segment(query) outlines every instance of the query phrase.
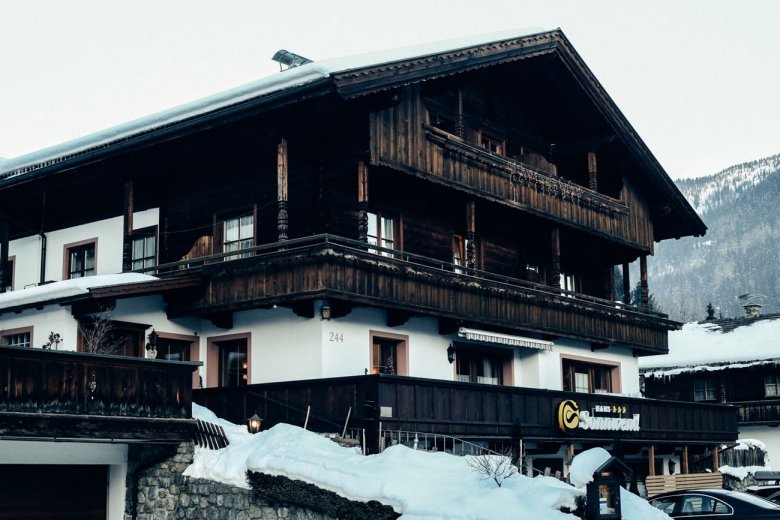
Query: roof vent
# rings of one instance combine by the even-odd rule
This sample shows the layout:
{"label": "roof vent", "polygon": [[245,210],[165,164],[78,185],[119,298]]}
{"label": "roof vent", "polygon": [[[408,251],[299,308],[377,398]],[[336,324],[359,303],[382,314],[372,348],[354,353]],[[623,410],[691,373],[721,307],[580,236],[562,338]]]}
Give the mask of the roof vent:
{"label": "roof vent", "polygon": [[747,293],[737,297],[743,302],[742,305],[745,313],[745,317],[750,318],[757,318],[761,316],[762,305],[760,302],[764,297],[764,295]]}
{"label": "roof vent", "polygon": [[[312,60],[283,49],[278,51],[273,55],[272,60],[278,62],[280,65],[280,71],[296,67],[310,63],[312,63]],[[283,67],[286,66],[286,69]]]}

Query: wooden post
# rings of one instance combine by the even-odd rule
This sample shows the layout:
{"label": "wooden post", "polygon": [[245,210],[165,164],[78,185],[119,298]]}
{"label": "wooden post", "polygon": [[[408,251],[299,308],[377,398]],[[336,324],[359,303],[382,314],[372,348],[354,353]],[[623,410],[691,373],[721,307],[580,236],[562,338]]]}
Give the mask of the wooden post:
{"label": "wooden post", "polygon": [[9,252],[9,227],[8,222],[3,220],[4,221],[0,221],[0,293],[6,292],[6,288],[10,283],[11,274],[8,270]]}
{"label": "wooden post", "polygon": [[561,273],[560,235],[560,228],[556,226],[551,229],[551,255],[552,271],[549,285],[555,287],[560,287]]}
{"label": "wooden post", "polygon": [[588,161],[589,183],[589,188],[594,191],[598,191],[598,186],[597,167],[596,156],[595,152],[588,152],[587,157]]}
{"label": "wooden post", "polygon": [[648,476],[655,476],[655,449],[654,445],[650,445],[648,451],[648,465],[649,463],[648,472]]}
{"label": "wooden post", "polygon": [[624,304],[629,305],[631,302],[631,289],[630,278],[629,263],[623,263],[623,300]]}
{"label": "wooden post", "polygon": [[475,269],[477,263],[475,242],[476,238],[475,206],[474,199],[467,202],[466,211],[467,226],[466,239],[466,251],[467,267],[470,269]]}
{"label": "wooden post", "polygon": [[286,139],[282,139],[277,147],[277,174],[278,196],[278,210],[277,223],[278,239],[280,242],[288,239],[288,148]]}
{"label": "wooden post", "polygon": [[615,272],[614,266],[609,266],[606,275],[605,293],[607,296],[606,298],[612,301],[615,301],[616,297]]}
{"label": "wooden post", "polygon": [[360,161],[358,165],[358,239],[363,242],[368,242],[368,203],[369,197],[368,174],[368,168],[364,161]]}
{"label": "wooden post", "polygon": [[127,272],[132,270],[133,223],[134,205],[134,188],[132,180],[127,180],[124,184],[123,224],[123,238],[122,261],[122,271]]}
{"label": "wooden post", "polygon": [[689,470],[688,461],[688,447],[686,444],[683,448],[681,456],[681,470],[682,474],[688,474]]}
{"label": "wooden post", "polygon": [[458,110],[456,122],[456,134],[461,138],[465,138],[465,121],[463,109],[463,101],[462,90],[458,88]]}
{"label": "wooden post", "polygon": [[713,463],[712,467],[713,473],[717,473],[719,470],[719,449],[718,445],[716,445],[713,450]]}
{"label": "wooden post", "polygon": [[647,261],[647,255],[641,255],[640,258],[640,275],[641,297],[641,308],[646,311],[649,310],[649,293],[648,284]]}

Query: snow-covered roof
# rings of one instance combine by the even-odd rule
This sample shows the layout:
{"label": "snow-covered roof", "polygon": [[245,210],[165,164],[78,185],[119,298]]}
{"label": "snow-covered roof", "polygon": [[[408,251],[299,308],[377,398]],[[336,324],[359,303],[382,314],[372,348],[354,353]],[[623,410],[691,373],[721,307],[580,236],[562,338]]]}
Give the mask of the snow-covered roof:
{"label": "snow-covered roof", "polygon": [[25,289],[16,290],[0,294],[0,310],[50,303],[58,303],[89,295],[91,289],[113,286],[153,282],[158,280],[156,277],[138,273],[118,273],[120,274],[99,275],[60,281]]}
{"label": "snow-covered roof", "polygon": [[285,90],[291,90],[329,78],[332,74],[343,73],[367,67],[374,67],[411,59],[524,37],[543,32],[540,28],[527,28],[465,37],[361,54],[309,63],[268,76],[253,82],[95,133],[18,157],[5,160],[0,165],[0,180],[13,177],[68,160],[93,151],[123,142],[231,107],[267,97]]}
{"label": "snow-covered roof", "polygon": [[738,367],[780,360],[780,351],[777,344],[780,339],[780,319],[755,320],[752,324],[739,327],[725,333],[717,326],[706,322],[685,324],[681,330],[669,332],[669,353],[665,355],[645,356],[639,359],[640,369],[644,371],[650,370],[656,375],[672,375],[688,370],[706,370]]}

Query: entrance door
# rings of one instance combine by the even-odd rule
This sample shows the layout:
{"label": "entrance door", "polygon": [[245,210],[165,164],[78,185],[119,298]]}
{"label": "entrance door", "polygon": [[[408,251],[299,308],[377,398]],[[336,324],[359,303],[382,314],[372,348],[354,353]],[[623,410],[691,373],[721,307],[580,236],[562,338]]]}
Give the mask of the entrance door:
{"label": "entrance door", "polygon": [[105,520],[107,516],[107,466],[79,465],[0,465],[0,519],[22,519],[53,520],[68,519],[91,520]]}

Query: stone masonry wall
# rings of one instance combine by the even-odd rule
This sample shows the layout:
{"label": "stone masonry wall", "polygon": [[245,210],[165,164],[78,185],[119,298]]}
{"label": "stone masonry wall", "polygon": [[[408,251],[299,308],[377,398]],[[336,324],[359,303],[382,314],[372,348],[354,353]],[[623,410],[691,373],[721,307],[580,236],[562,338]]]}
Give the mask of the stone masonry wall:
{"label": "stone masonry wall", "polygon": [[[174,452],[158,448],[142,447],[131,451],[128,470],[125,520],[159,520],[182,519],[235,520],[259,519],[264,520],[338,520],[337,518],[295,506],[285,507],[272,504],[250,490],[238,488],[208,480],[185,477],[182,473],[192,462],[193,452],[193,443],[182,443]],[[134,494],[138,500],[133,503]]]}

